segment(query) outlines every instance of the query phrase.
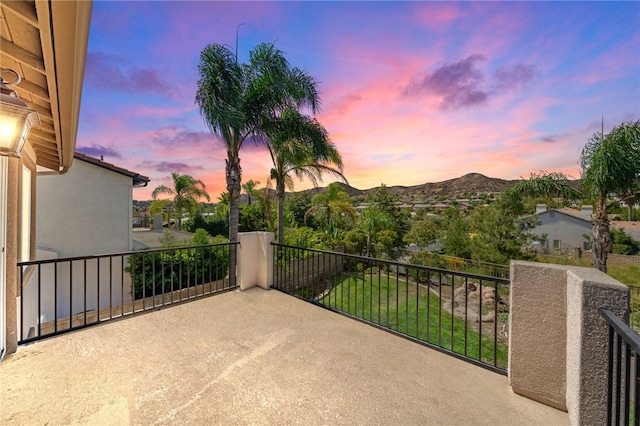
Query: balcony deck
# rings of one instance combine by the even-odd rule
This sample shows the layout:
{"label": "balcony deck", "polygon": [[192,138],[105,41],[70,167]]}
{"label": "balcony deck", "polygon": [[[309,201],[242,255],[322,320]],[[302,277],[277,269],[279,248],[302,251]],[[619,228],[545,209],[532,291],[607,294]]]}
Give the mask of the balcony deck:
{"label": "balcony deck", "polygon": [[401,424],[505,424],[569,424],[568,414],[516,395],[510,390],[505,377],[273,290],[252,289],[244,292],[234,291],[78,331],[23,347],[0,363],[0,424],[11,424]]}

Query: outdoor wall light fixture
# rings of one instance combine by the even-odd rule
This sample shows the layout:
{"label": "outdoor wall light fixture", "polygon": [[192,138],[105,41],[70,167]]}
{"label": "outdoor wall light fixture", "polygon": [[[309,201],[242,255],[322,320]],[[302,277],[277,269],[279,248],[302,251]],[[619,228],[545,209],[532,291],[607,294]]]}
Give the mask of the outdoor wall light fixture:
{"label": "outdoor wall light fixture", "polygon": [[15,90],[11,89],[9,86],[16,85],[21,82],[21,78],[18,73],[10,69],[1,68],[1,73],[11,73],[15,75],[15,80],[11,82],[6,82],[0,74],[0,156],[20,157],[23,148],[30,130],[32,126],[41,124],[39,116],[37,112],[29,107],[24,101],[20,99]]}

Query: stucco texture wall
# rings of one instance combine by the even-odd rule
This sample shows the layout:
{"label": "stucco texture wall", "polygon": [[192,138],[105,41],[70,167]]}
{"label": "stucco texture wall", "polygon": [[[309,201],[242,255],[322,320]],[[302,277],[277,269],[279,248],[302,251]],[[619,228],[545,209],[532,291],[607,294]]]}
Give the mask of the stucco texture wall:
{"label": "stucco texture wall", "polygon": [[38,176],[36,220],[37,232],[37,247],[54,250],[58,257],[81,256],[126,251],[131,250],[131,200],[132,182],[131,178],[76,159],[68,174],[60,175]]}

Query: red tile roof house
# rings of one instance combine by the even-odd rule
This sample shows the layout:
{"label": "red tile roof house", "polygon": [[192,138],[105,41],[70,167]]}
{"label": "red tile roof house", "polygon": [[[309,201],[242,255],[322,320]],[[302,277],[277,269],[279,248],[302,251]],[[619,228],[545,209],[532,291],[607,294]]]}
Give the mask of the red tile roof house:
{"label": "red tile roof house", "polygon": [[[356,258],[339,253],[318,252],[272,244],[272,233],[242,233],[238,245],[189,249],[175,266],[182,275],[183,258],[203,265],[214,250],[238,250],[238,264],[223,269],[229,274],[216,277],[194,274],[199,280],[161,294],[144,295],[133,308],[145,315],[124,315],[123,304],[114,322],[112,316],[85,310],[83,323],[44,334],[41,305],[50,303],[41,290],[51,283],[32,279],[43,268],[64,268],[64,264],[93,262],[109,274],[108,285],[122,283],[127,258],[142,259],[142,272],[130,278],[150,282],[155,294],[156,276],[176,271],[166,268],[166,252],[123,253],[110,256],[85,253],[78,259],[60,258],[36,261],[37,245],[46,243],[36,219],[49,212],[39,211],[41,167],[61,175],[93,163],[74,154],[92,2],[34,1],[0,2],[2,66],[21,73],[23,81],[15,91],[40,116],[41,124],[33,128],[19,157],[0,157],[0,354],[0,422],[4,424],[370,424],[603,424],[607,420],[608,327],[600,311],[603,307],[624,320],[630,298],[627,287],[594,269],[512,262],[510,282],[453,271],[414,269],[416,280],[392,272],[400,266],[388,261]],[[382,298],[380,284],[383,278],[395,288],[396,308],[401,299],[406,309],[424,303],[423,296],[437,300],[440,317],[462,322],[465,335],[448,336],[464,343],[464,354],[410,331],[410,321],[390,327]],[[467,357],[467,328],[486,327],[478,333],[480,346],[489,341],[493,324],[493,342],[486,350],[495,354],[498,333],[508,339],[508,366]],[[462,306],[482,302],[469,296],[472,292],[479,298],[493,293],[492,312],[481,312],[482,321],[474,323],[460,319]],[[22,306],[34,306],[39,315],[31,340],[21,326]],[[340,308],[335,279],[354,280],[354,299]],[[443,291],[451,291],[450,309],[457,309],[455,317],[442,310]],[[505,327],[496,331],[498,298],[509,309],[501,314]],[[90,282],[85,268],[68,281]],[[65,241],[48,241],[47,246],[58,245],[61,256]],[[378,282],[378,300],[374,303],[372,282]],[[53,280],[54,293],[68,282]],[[614,408],[622,397],[613,392]],[[441,321],[434,331],[448,328]],[[416,331],[422,317],[415,316]],[[372,313],[363,315],[367,303]]]}

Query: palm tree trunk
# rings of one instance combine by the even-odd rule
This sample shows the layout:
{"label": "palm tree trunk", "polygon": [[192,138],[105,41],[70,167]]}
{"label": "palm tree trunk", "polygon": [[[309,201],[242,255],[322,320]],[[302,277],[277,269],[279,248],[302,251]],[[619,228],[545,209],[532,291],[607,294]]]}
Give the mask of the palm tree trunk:
{"label": "palm tree trunk", "polygon": [[[240,159],[237,151],[228,148],[228,157],[226,161],[226,176],[227,190],[229,194],[229,240],[232,245],[238,241],[239,213],[239,201],[241,185],[240,180],[241,176]],[[233,288],[236,284],[236,274],[237,258],[236,247],[230,247],[229,256],[229,285]]]}
{"label": "palm tree trunk", "polygon": [[607,213],[605,206],[606,201],[600,200],[598,204],[596,213],[593,220],[592,235],[592,255],[594,268],[598,269],[606,273],[607,271],[607,256],[612,247],[612,239],[609,229],[609,225]]}
{"label": "palm tree trunk", "polygon": [[284,212],[285,192],[284,181],[277,181],[276,184],[277,197],[278,207],[277,217],[278,223],[278,238],[277,242],[280,244],[284,244]]}

